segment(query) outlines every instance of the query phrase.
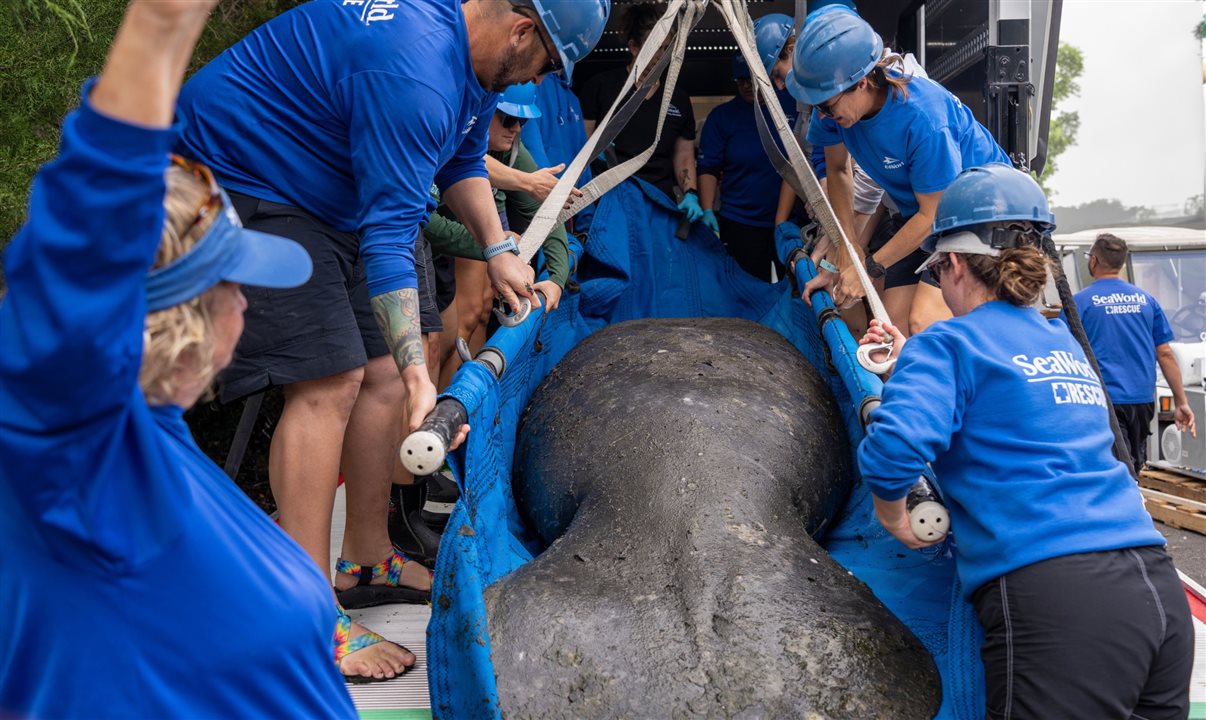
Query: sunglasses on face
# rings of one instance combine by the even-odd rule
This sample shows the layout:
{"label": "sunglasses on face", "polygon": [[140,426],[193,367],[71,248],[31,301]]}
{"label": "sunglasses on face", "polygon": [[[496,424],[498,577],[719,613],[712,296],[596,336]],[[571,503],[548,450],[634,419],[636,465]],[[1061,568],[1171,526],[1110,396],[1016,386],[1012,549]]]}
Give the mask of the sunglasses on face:
{"label": "sunglasses on face", "polygon": [[857,88],[858,84],[850,87],[840,93],[831,99],[825,102],[817,103],[814,107],[821,116],[834,117],[833,110],[833,106],[843,97]]}
{"label": "sunglasses on face", "polygon": [[512,116],[502,112],[498,113],[502,128],[509,130],[518,127],[522,128],[527,121],[527,118],[523,118]]}
{"label": "sunglasses on face", "polygon": [[172,154],[170,157],[172,165],[180,168],[207,184],[209,191],[209,196],[197,211],[195,217],[189,225],[181,235],[185,235],[210,215],[221,211],[224,204],[220,189],[210,169],[203,164],[190,161],[178,155]]}
{"label": "sunglasses on face", "polygon": [[941,287],[942,275],[947,267],[948,268],[950,264],[949,256],[937,261],[930,265],[929,268],[933,277]]}
{"label": "sunglasses on face", "polygon": [[541,75],[545,75],[562,72],[563,67],[559,56],[555,51],[549,47],[544,35],[540,28],[540,21],[528,13],[526,8],[514,6],[511,7],[513,12],[531,20],[536,24],[534,31],[539,39],[547,57],[547,61],[536,74]]}

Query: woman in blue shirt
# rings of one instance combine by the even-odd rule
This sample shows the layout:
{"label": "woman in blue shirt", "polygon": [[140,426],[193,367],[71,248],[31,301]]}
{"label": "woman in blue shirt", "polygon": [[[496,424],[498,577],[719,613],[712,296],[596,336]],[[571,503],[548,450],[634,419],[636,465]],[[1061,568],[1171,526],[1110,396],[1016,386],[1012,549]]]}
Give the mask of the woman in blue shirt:
{"label": "woman in blue shirt", "polygon": [[966,170],[944,192],[925,249],[934,253],[922,264],[933,272],[954,318],[936,323],[907,341],[895,328],[874,322],[863,343],[894,337],[899,359],[858,453],[860,469],[873,494],[876,513],[883,526],[909,548],[928,545],[913,534],[906,510],[906,493],[930,463],[949,507],[961,591],[975,606],[986,636],[981,651],[986,671],[987,709],[989,718],[1185,718],[1195,635],[1181,582],[1126,467],[1111,454],[1114,440],[1099,378],[1064,324],[1048,322],[1033,306],[1047,279],[1047,260],[1036,245],[1054,226],[1043,192],[1029,176],[1001,163]]}
{"label": "woman in blue shirt", "polygon": [[[179,128],[171,126],[177,92],[194,45],[215,2],[132,1],[99,79],[84,86],[81,106],[64,121],[60,155],[40,170],[31,190],[28,220],[5,251],[8,290],[0,305],[0,607],[6,626],[0,637],[0,717],[356,717],[331,653],[337,615],[330,586],[305,553],[244,495],[194,443],[183,417],[230,359],[241,332],[246,304],[239,285],[296,286],[311,276],[311,259],[293,242],[243,230],[207,168],[169,157]],[[399,672],[414,656],[396,647]],[[372,674],[365,660],[366,650],[355,669]]]}
{"label": "woman in blue shirt", "polygon": [[[920,282],[915,271],[926,256],[918,249],[929,231],[940,195],[963,169],[993,162],[1009,163],[1007,156],[967,107],[935,81],[902,73],[899,55],[885,55],[883,42],[870,26],[846,6],[831,5],[818,10],[806,24],[795,49],[788,89],[797,99],[814,107],[814,118],[808,133],[808,142],[825,148],[829,199],[840,222],[853,239],[851,157],[882,188],[896,208],[894,232],[881,244],[871,241],[864,260],[870,278],[883,281],[885,307],[896,322],[914,332],[949,314],[935,285]],[[807,293],[830,285],[838,305],[854,302],[864,294],[855,272],[839,251],[831,258],[842,270],[839,278],[823,272],[805,288]]]}

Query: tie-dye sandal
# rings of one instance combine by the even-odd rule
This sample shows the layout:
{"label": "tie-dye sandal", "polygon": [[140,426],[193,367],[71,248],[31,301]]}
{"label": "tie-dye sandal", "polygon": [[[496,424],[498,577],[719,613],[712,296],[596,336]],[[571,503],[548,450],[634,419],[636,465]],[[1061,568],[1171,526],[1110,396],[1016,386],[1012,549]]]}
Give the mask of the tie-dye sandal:
{"label": "tie-dye sandal", "polygon": [[[352,622],[342,605],[337,603],[338,616],[334,636],[334,656],[337,667],[343,658],[352,653],[382,642],[390,642],[383,637],[371,631],[367,631],[353,639],[350,635]],[[343,675],[345,682],[353,684],[363,684],[375,682],[382,682],[400,677],[412,668],[406,667],[398,674],[390,678],[379,678],[362,675]]]}
{"label": "tie-dye sandal", "polygon": [[[412,604],[431,603],[431,592],[401,585],[401,574],[405,563],[415,562],[403,554],[393,550],[388,558],[375,565],[361,565],[342,559],[337,560],[336,571],[359,578],[356,586],[343,590],[336,590],[336,597],[343,608],[356,609],[388,604],[408,603]],[[382,584],[371,584],[373,580],[385,576],[386,582]],[[429,578],[433,576],[428,569]]]}

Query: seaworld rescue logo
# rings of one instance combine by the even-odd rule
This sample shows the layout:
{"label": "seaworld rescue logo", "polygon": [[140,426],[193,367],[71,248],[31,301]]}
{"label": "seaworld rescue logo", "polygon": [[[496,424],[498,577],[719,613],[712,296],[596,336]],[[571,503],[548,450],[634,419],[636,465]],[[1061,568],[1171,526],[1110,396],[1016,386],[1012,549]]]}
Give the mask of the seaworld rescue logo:
{"label": "seaworld rescue logo", "polygon": [[471,116],[467,123],[463,129],[461,134],[466,135],[470,133],[478,120],[477,116]]}
{"label": "seaworld rescue logo", "polygon": [[1147,297],[1143,292],[1129,293],[1114,292],[1107,295],[1092,295],[1091,300],[1094,307],[1104,307],[1106,314],[1137,314],[1142,312],[1144,306],[1148,304]]}
{"label": "seaworld rescue logo", "polygon": [[1052,392],[1054,404],[1059,405],[1069,404],[1106,406],[1105,397],[1099,379],[1088,362],[1080,359],[1067,351],[1052,351],[1049,355],[1032,357],[1021,354],[1012,357],[1012,362],[1021,369],[1028,383],[1049,383]]}
{"label": "seaworld rescue logo", "polygon": [[903,161],[886,155],[883,158],[883,168],[886,170],[895,170],[903,167]]}
{"label": "seaworld rescue logo", "polygon": [[399,8],[399,0],[343,0],[343,6],[353,6],[361,9],[360,21],[367,25],[379,21],[392,20],[395,16],[393,11]]}

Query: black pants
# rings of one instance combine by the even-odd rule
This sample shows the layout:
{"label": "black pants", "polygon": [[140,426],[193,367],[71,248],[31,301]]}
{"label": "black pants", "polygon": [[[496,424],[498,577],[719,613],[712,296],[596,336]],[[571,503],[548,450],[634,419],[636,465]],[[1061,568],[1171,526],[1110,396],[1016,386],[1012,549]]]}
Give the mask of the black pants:
{"label": "black pants", "polygon": [[1162,546],[1069,555],[1037,563],[1007,574],[978,588],[972,599],[986,634],[981,653],[986,672],[987,717],[993,720],[1039,718],[1043,720],[1173,720],[1187,717],[1194,648],[1194,630],[1186,596],[1170,557]]}
{"label": "black pants", "polygon": [[1114,412],[1127,446],[1133,467],[1136,472],[1142,470],[1147,458],[1147,441],[1151,433],[1151,424],[1155,411],[1154,402],[1134,404],[1114,404]]}
{"label": "black pants", "polygon": [[778,277],[783,277],[783,267],[776,261],[775,252],[774,227],[765,228],[748,225],[717,215],[720,232],[720,238],[728,253],[745,272],[767,282],[771,281],[771,269],[772,265],[777,269]]}

